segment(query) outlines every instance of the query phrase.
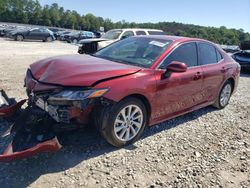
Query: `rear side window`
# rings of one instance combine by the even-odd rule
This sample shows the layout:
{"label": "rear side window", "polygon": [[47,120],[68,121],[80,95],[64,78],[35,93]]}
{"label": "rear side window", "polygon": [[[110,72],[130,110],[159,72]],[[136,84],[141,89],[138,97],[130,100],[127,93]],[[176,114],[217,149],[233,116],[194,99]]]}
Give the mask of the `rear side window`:
{"label": "rear side window", "polygon": [[164,61],[160,67],[161,69],[165,69],[167,65],[173,61],[177,61],[185,63],[188,66],[186,67],[190,67],[197,66],[198,65],[197,50],[196,44],[193,42],[191,43],[189,43],[183,44],[173,51]]}
{"label": "rear side window", "polygon": [[145,31],[136,31],[136,35],[146,35]]}
{"label": "rear side window", "polygon": [[148,34],[151,35],[167,35],[162,31],[148,31]]}
{"label": "rear side window", "polygon": [[216,49],[217,57],[217,62],[221,61],[223,58],[223,57],[219,51],[217,50]]}
{"label": "rear side window", "polygon": [[212,46],[212,45],[204,43],[199,43],[200,59],[201,64],[204,65],[213,64],[217,63],[217,53],[215,47]]}

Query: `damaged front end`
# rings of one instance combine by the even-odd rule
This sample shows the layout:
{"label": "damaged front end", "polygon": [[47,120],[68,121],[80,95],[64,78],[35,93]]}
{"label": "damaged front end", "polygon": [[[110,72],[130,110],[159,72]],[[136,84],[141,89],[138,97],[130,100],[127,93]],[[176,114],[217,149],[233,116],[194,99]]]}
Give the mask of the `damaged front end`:
{"label": "damaged front end", "polygon": [[[58,131],[75,129],[80,127],[89,123],[91,113],[94,107],[99,106],[108,105],[112,102],[102,97],[109,89],[99,89],[63,87],[57,87],[50,90],[41,91],[37,90],[36,92],[27,87],[27,92],[29,96],[28,105],[20,114],[11,127],[4,135],[14,134],[13,140],[0,156],[0,162],[12,161],[13,160],[20,159],[32,156],[42,152],[53,152],[57,151],[62,147],[59,142],[56,135]],[[17,103],[21,108],[21,103]],[[44,84],[42,84],[42,88],[44,88]],[[9,108],[7,105],[5,109]]]}

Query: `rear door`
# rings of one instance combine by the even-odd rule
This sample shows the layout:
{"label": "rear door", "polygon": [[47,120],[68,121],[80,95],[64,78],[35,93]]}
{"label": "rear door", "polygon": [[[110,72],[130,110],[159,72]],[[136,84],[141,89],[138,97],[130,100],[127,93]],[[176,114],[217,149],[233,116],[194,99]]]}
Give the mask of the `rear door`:
{"label": "rear door", "polygon": [[[156,73],[157,87],[156,95],[155,100],[156,111],[154,117],[153,117],[155,121],[160,121],[177,115],[189,110],[202,102],[202,74],[202,70],[198,63],[198,59],[197,46],[195,42],[188,42],[181,45],[171,52],[166,58],[160,66]],[[177,61],[182,62],[186,64],[188,68],[186,72],[180,73],[171,73],[171,75],[166,78],[162,76],[165,71],[168,64],[173,61]]]}
{"label": "rear door", "polygon": [[212,44],[204,42],[198,42],[199,56],[199,62],[201,65],[203,73],[204,78],[203,79],[203,90],[205,95],[203,97],[206,102],[210,102],[214,101],[217,95],[221,85],[224,79],[224,73],[225,71],[223,65],[223,57],[220,53]]}

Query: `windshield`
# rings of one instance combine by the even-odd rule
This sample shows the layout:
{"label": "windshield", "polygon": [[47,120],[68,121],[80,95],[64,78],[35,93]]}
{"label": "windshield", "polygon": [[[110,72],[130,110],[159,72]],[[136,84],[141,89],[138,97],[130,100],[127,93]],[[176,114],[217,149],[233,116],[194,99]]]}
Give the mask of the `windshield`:
{"label": "windshield", "polygon": [[112,40],[118,39],[120,35],[122,32],[122,30],[111,30],[109,31],[102,36],[101,38]]}
{"label": "windshield", "polygon": [[125,39],[115,43],[107,47],[102,49],[94,54],[94,56],[105,59],[125,64],[133,65],[147,68],[151,67],[151,66],[168,47],[171,43],[173,41],[162,39],[149,38],[141,37],[130,37],[132,38]]}

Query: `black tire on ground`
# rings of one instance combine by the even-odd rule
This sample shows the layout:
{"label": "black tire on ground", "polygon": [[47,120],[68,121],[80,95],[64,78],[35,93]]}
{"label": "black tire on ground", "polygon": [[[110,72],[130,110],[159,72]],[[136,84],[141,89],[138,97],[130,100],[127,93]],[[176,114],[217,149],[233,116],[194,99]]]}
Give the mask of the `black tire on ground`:
{"label": "black tire on ground", "polygon": [[[95,115],[95,124],[106,141],[112,145],[116,147],[122,147],[133,143],[139,139],[148,123],[147,118],[148,120],[148,116],[146,108],[142,101],[136,98],[132,97],[123,100],[112,106],[106,107],[101,108]],[[142,116],[141,123],[142,121],[141,127],[137,129],[137,128],[134,124],[133,130],[138,129],[136,131],[137,133],[130,139],[125,141],[118,138],[117,133],[115,133],[115,126],[116,126],[115,122],[121,111],[125,108],[125,109],[132,105],[131,114],[134,107],[135,110],[137,106],[141,111],[142,112]],[[129,135],[132,134],[133,136],[132,129],[133,128],[129,128]]]}
{"label": "black tire on ground", "polygon": [[23,41],[24,39],[25,38],[21,35],[17,35],[15,39],[17,41]]}
{"label": "black tire on ground", "polygon": [[[232,82],[228,80],[229,81],[226,81],[221,90],[218,97],[217,97],[216,101],[213,105],[214,107],[218,109],[222,109],[226,107],[228,104],[233,91],[233,86]],[[228,93],[227,91],[229,97],[227,101],[226,99],[226,102],[223,102],[222,99],[223,92],[225,92],[225,88],[227,88],[225,87],[230,88],[230,92],[228,89]]]}

